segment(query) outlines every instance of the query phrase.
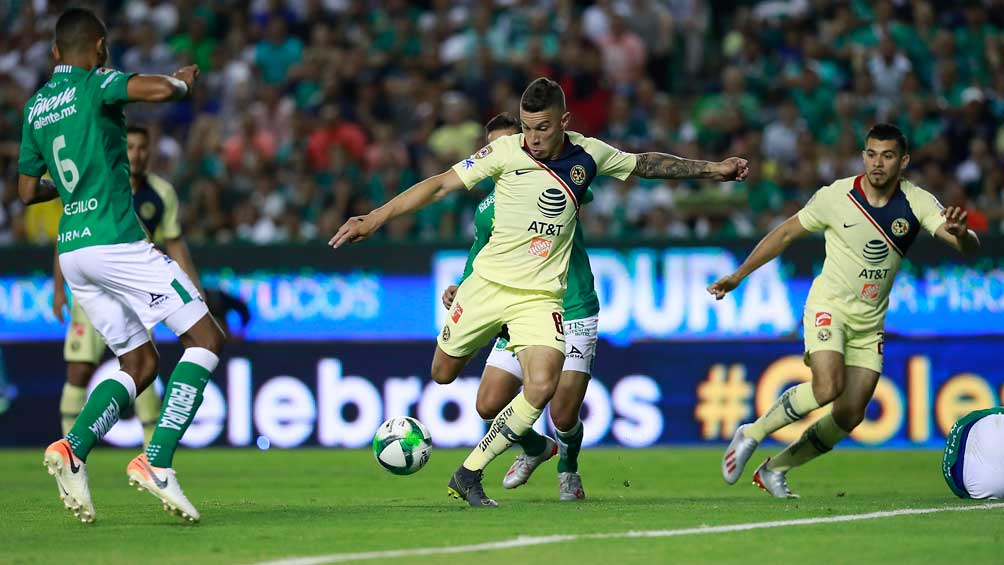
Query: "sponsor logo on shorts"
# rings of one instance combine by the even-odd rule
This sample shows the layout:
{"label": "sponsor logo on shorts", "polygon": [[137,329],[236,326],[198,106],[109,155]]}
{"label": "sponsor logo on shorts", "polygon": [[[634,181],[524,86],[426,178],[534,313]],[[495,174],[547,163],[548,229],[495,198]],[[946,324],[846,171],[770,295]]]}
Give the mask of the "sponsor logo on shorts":
{"label": "sponsor logo on shorts", "polygon": [[167,300],[167,295],[154,293],[149,293],[151,298],[149,303],[149,307],[153,308],[161,304]]}
{"label": "sponsor logo on shorts", "polygon": [[910,224],[906,219],[902,218],[897,218],[892,222],[891,226],[891,230],[894,235],[902,237],[908,232],[910,228]]}
{"label": "sponsor logo on shorts", "polygon": [[576,165],[570,169],[570,177],[573,182],[577,185],[581,185],[585,183],[587,174],[585,168],[581,165]]}
{"label": "sponsor logo on shorts", "polygon": [[570,345],[566,353],[566,358],[572,358],[583,359],[585,354],[574,345]]}
{"label": "sponsor logo on shorts", "polygon": [[474,156],[475,159],[481,159],[489,155],[493,151],[492,146],[488,145],[479,150]]}
{"label": "sponsor logo on shorts", "polygon": [[451,332],[450,331],[449,326],[444,325],[443,332],[442,330],[441,338],[444,343],[448,342],[451,336]]}
{"label": "sponsor logo on shorts", "polygon": [[83,337],[85,333],[85,325],[80,322],[72,322],[72,332],[75,336],[79,337]]}
{"label": "sponsor logo on shorts", "polygon": [[832,322],[832,315],[828,312],[817,312],[815,318],[815,327],[826,326],[830,326]]}
{"label": "sponsor logo on shorts", "polygon": [[536,237],[531,240],[528,250],[528,253],[539,257],[547,257],[553,244],[552,240]]}
{"label": "sponsor logo on shorts", "polygon": [[457,323],[461,317],[463,312],[463,308],[460,304],[456,304],[453,309],[451,316],[452,322]]}
{"label": "sponsor logo on shorts", "polygon": [[818,331],[817,336],[818,340],[824,342],[830,340],[831,336],[831,330],[824,328]]}
{"label": "sponsor logo on shorts", "polygon": [[861,297],[862,299],[868,301],[873,301],[878,300],[880,292],[879,293],[880,285],[876,283],[867,283],[862,286]]}

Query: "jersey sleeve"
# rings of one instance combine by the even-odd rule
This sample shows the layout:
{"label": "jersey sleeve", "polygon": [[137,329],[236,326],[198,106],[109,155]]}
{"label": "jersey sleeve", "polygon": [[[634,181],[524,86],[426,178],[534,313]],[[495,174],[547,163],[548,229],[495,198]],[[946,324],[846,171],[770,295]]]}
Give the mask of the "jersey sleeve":
{"label": "jersey sleeve", "polygon": [[179,200],[176,192],[172,185],[162,178],[151,175],[150,181],[160,195],[164,203],[164,211],[161,224],[158,230],[160,236],[165,240],[170,240],[175,239],[181,236],[182,232],[179,220]]}
{"label": "jersey sleeve", "polygon": [[130,101],[127,92],[127,84],[129,80],[136,73],[125,73],[112,69],[102,67],[96,70],[93,76],[93,80],[96,81],[96,90],[103,104],[108,105],[124,104]]}
{"label": "jersey sleeve", "polygon": [[600,140],[593,138],[588,138],[587,150],[597,164],[597,176],[609,176],[623,181],[634,172],[637,162],[637,155],[630,153],[624,152]]}
{"label": "jersey sleeve", "polygon": [[826,214],[827,206],[825,202],[827,193],[825,186],[815,192],[806,204],[797,214],[799,220],[802,226],[809,232],[818,232],[824,229],[830,224]]}
{"label": "jersey sleeve", "polygon": [[944,213],[944,208],[935,196],[923,189],[917,188],[914,193],[913,203],[911,201],[911,207],[918,218],[922,226],[932,237],[938,229],[946,220]]}
{"label": "jersey sleeve", "polygon": [[43,156],[34,139],[29,121],[25,119],[22,131],[20,150],[18,164],[18,170],[20,174],[33,177],[41,177],[47,169]]}
{"label": "jersey sleeve", "polygon": [[458,175],[464,183],[467,189],[471,189],[484,179],[497,176],[505,172],[505,162],[509,154],[506,138],[502,137],[487,145],[471,156],[456,164],[452,168]]}

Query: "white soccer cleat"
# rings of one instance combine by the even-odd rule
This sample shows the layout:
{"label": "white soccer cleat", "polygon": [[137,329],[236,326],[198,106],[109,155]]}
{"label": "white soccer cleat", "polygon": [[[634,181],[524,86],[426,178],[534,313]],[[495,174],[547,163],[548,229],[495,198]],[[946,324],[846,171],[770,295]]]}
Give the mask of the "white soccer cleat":
{"label": "white soccer cleat", "polygon": [[50,444],[45,452],[43,462],[49,473],[55,478],[62,502],[81,522],[88,523],[94,522],[96,517],[90,494],[85,467],[85,463],[74,455],[69,442],[64,438]]}
{"label": "white soccer cleat", "polygon": [[558,450],[557,443],[548,436],[543,436],[547,443],[544,450],[538,456],[529,456],[524,453],[520,454],[507,472],[503,480],[503,487],[507,489],[514,489],[526,483],[535,469],[541,464],[550,459],[557,454]]}
{"label": "white soccer cleat", "polygon": [[558,473],[559,489],[559,498],[563,501],[572,501],[586,499],[582,485],[581,476],[576,472],[562,472]]}
{"label": "white soccer cleat", "polygon": [[146,490],[162,501],[164,510],[189,522],[199,522],[200,514],[184,494],[176,477],[175,471],[171,468],[165,468],[153,467],[144,453],[133,459],[127,466],[127,474],[130,486],[134,486],[140,491]]}
{"label": "white soccer cleat", "polygon": [[787,484],[786,477],[786,472],[769,470],[767,466],[771,458],[767,458],[756,470],[753,477],[753,484],[766,491],[775,498],[790,499],[797,499],[800,495],[791,492]]}
{"label": "white soccer cleat", "polygon": [[757,441],[745,435],[745,430],[748,426],[748,423],[738,427],[731,442],[728,446],[723,457],[721,468],[723,478],[727,484],[733,484],[738,481],[748,461],[758,446]]}

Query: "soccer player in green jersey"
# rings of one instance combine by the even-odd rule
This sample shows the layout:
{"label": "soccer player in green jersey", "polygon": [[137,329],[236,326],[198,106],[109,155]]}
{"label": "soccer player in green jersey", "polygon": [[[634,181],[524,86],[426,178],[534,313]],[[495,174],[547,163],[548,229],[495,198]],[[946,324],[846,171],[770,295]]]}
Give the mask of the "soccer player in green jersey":
{"label": "soccer player in green jersey", "polygon": [[[558,441],[539,434],[531,428],[518,442],[524,451],[504,476],[503,487],[510,489],[523,485],[538,466],[558,453],[558,474],[559,496],[560,500],[579,500],[585,498],[578,466],[578,456],[581,449],[583,430],[579,415],[591,374],[597,341],[599,303],[580,224],[576,224],[568,271],[567,286],[563,300],[566,355],[560,379],[549,409]],[[477,394],[477,410],[489,425],[498,414],[518,394],[522,381],[522,369],[516,356],[507,349],[508,339],[499,336],[487,359]],[[491,237],[494,219],[494,190],[477,207],[475,217],[475,241],[471,249],[461,281],[471,275],[475,258]],[[496,115],[486,125],[486,137],[489,144],[500,136],[519,134],[519,120],[507,113]],[[443,293],[443,304],[448,311],[451,306],[458,286],[452,285]],[[587,189],[582,203],[591,202],[593,189]]]}
{"label": "soccer player in green jersey", "polygon": [[626,154],[601,141],[566,130],[570,119],[561,87],[549,78],[539,78],[530,84],[521,97],[520,118],[523,134],[500,137],[447,171],[423,180],[367,215],[350,218],[329,241],[334,248],[366,238],[390,219],[416,211],[462,188],[470,189],[486,178],[496,178],[494,226],[491,238],[475,259],[472,274],[459,286],[433,357],[431,376],[437,383],[451,382],[473,354],[498,334],[504,324],[510,332],[508,349],[517,355],[524,375],[523,390],[497,415],[487,433],[451,478],[447,493],[476,507],[493,507],[499,504],[485,494],[482,484],[483,469],[530,430],[556,391],[566,353],[562,302],[567,283],[567,272],[580,203],[595,176],[611,176],[622,180],[633,174],[648,178],[700,178],[712,180],[743,180],[749,172],[746,160],[734,157],[720,162],[693,161],[662,153]]}
{"label": "soccer player in green jersey", "polygon": [[786,472],[831,450],[862,421],[882,370],[884,321],[893,281],[902,260],[921,229],[966,255],[980,246],[977,235],[967,227],[965,210],[951,206],[946,211],[934,196],[901,176],[910,160],[906,137],[891,124],[877,124],[868,132],[862,156],[865,174],[842,179],[818,190],[802,210],[764,237],[737,271],[711,284],[707,290],[719,300],[740,284],[745,277],[780,254],[794,240],[819,231],[824,231],[826,257],[821,273],[812,284],[804,310],[805,361],[812,371],[812,380],[787,389],[765,414],[753,423],[739,426],[722,459],[722,474],[727,484],[735,484],[756,447],[767,435],[832,402],[832,410],[808,428],[801,437],[776,456],[766,459],[754,473],[753,482],[777,498],[796,498],[787,485]]}
{"label": "soccer player in green jersey", "polygon": [[[174,187],[165,179],[149,171],[150,132],[142,126],[132,125],[127,128],[127,149],[134,208],[145,230],[156,244],[164,249],[168,256],[175,259],[192,281],[198,286],[198,275],[182,234],[179,218],[179,201]],[[64,344],[64,359],[67,364],[66,378],[60,401],[62,432],[67,435],[85,403],[87,389],[107,346],[77,301],[73,301]],[[143,427],[144,444],[150,443],[161,409],[161,401],[152,385],[138,394],[134,406],[135,413]],[[53,285],[53,312],[62,323],[68,301],[58,253],[55,253]]]}
{"label": "soccer player in green jersey", "polygon": [[[108,52],[106,26],[89,10],[69,9],[56,21],[53,54],[58,64],[51,79],[26,103],[19,161],[19,196],[26,205],[60,198],[64,206],[57,240],[60,268],[73,295],[121,364],[118,372],[95,387],[68,434],[48,447],[43,462],[56,480],[63,504],[85,523],[96,519],[86,476],[86,458],[96,443],[117,421],[120,414],[156,376],[159,359],[148,330],[161,321],[178,335],[186,350],[169,378],[162,410],[149,447],[126,466],[130,483],[156,495],[166,510],[194,522],[200,515],[181,490],[171,462],[179,441],[190,424],[202,400],[202,392],[217,364],[224,337],[208,310],[196,286],[175,261],[155,249],[135,214],[127,153],[123,105],[131,101],[162,102],[183,98],[191,90],[199,68],[186,66],[172,76],[127,74],[104,67]],[[53,183],[39,181],[46,170],[53,172]]]}

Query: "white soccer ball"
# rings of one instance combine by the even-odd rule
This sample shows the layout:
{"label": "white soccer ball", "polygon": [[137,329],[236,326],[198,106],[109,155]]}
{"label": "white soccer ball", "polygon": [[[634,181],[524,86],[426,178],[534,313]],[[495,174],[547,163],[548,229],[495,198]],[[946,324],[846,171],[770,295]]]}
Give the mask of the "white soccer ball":
{"label": "white soccer ball", "polygon": [[396,417],[387,420],[379,427],[373,441],[373,449],[376,460],[385,469],[397,475],[409,475],[418,471],[428,462],[432,449],[431,437],[427,428],[416,419],[409,417]]}

